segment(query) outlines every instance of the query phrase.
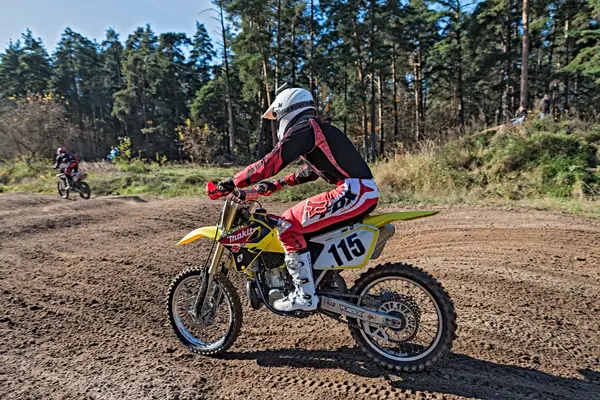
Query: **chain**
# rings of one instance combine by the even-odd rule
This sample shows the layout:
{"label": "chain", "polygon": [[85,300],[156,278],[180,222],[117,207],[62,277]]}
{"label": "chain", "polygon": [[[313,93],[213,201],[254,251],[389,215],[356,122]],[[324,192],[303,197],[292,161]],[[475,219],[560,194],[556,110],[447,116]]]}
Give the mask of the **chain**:
{"label": "chain", "polygon": [[360,296],[349,293],[347,293],[336,291],[320,291],[316,294],[320,296],[325,296],[341,298],[346,298],[359,299],[362,297]]}

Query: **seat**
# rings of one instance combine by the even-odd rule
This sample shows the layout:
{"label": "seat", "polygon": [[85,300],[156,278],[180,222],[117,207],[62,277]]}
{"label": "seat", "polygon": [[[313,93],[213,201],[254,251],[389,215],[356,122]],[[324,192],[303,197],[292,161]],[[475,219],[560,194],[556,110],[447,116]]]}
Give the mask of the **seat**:
{"label": "seat", "polygon": [[378,227],[378,228],[387,224],[394,221],[405,221],[428,217],[436,214],[441,211],[411,211],[409,212],[399,212],[382,214],[368,217],[363,220],[363,223],[374,226]]}
{"label": "seat", "polygon": [[358,224],[362,223],[365,218],[377,207],[374,205],[361,214],[355,217],[342,221],[333,224],[314,232],[306,233],[305,232],[304,236],[307,241],[312,238],[347,226]]}

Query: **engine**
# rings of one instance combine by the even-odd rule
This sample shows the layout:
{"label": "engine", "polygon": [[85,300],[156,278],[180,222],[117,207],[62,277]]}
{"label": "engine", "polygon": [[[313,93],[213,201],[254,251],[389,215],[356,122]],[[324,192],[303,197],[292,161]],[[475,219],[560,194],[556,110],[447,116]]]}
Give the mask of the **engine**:
{"label": "engine", "polygon": [[268,289],[268,293],[269,301],[271,304],[276,300],[283,298],[288,292],[288,282],[289,276],[287,272],[284,268],[276,268],[265,271],[265,283]]}

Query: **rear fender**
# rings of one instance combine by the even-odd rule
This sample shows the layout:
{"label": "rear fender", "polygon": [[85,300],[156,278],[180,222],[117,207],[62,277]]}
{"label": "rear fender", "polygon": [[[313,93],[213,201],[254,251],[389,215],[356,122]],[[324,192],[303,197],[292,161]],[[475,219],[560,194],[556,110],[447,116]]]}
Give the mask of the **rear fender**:
{"label": "rear fender", "polygon": [[407,221],[422,218],[429,217],[437,214],[441,211],[413,211],[411,212],[400,212],[390,213],[372,216],[368,217],[363,220],[363,223],[369,225],[374,226],[379,228],[391,222],[398,221]]}
{"label": "rear fender", "polygon": [[221,230],[215,226],[206,226],[194,230],[187,234],[184,238],[179,241],[177,245],[184,245],[193,242],[198,239],[202,237],[206,237],[212,240],[215,240],[219,238],[221,234]]}

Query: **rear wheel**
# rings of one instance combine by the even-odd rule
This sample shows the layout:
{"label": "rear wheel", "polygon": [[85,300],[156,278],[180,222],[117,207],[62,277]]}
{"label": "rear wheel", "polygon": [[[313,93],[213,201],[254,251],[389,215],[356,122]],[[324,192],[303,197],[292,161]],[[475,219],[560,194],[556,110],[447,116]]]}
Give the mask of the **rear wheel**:
{"label": "rear wheel", "polygon": [[357,305],[398,318],[401,322],[399,327],[382,326],[363,321],[351,320],[350,330],[354,339],[366,354],[386,368],[407,372],[418,372],[430,367],[449,353],[456,333],[456,316],[452,300],[439,282],[423,270],[408,264],[399,263],[380,265],[362,274],[350,292],[358,296]]}
{"label": "rear wheel", "polygon": [[180,341],[194,352],[209,356],[221,354],[231,347],[239,334],[242,323],[242,306],[238,295],[232,283],[222,274],[216,275],[211,286],[207,291],[208,301],[199,316],[195,314],[195,305],[199,290],[204,278],[205,270],[194,268],[182,272],[172,280],[167,299],[167,310],[171,325]]}
{"label": "rear wheel", "polygon": [[91,190],[89,186],[86,182],[79,182],[78,188],[80,197],[84,199],[90,199],[91,195]]}
{"label": "rear wheel", "polygon": [[67,199],[69,196],[69,191],[70,190],[66,189],[66,185],[64,181],[63,180],[59,180],[58,184],[57,182],[57,187],[59,195],[64,199]]}

